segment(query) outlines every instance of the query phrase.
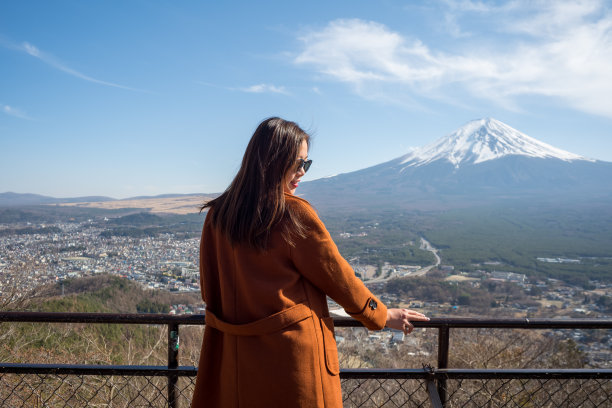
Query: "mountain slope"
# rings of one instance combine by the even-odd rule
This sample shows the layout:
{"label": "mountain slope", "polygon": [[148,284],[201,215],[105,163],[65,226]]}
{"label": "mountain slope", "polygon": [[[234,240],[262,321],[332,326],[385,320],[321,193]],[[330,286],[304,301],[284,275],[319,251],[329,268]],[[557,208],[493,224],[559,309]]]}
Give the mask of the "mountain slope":
{"label": "mountain slope", "polygon": [[324,207],[351,207],[394,206],[429,209],[468,206],[478,203],[512,199],[557,200],[561,197],[572,199],[584,199],[595,198],[612,199],[612,163],[591,160],[551,146],[528,136],[494,119],[482,119],[471,122],[449,135],[399,158],[366,169],[303,183],[299,193],[316,205]]}
{"label": "mountain slope", "polygon": [[557,148],[530,137],[499,121],[491,118],[487,118],[470,122],[451,134],[404,156],[402,163],[408,166],[422,166],[438,160],[446,160],[458,168],[462,165],[469,164],[476,164],[512,155],[516,155],[537,158],[556,158],[564,161],[589,160],[585,158]]}

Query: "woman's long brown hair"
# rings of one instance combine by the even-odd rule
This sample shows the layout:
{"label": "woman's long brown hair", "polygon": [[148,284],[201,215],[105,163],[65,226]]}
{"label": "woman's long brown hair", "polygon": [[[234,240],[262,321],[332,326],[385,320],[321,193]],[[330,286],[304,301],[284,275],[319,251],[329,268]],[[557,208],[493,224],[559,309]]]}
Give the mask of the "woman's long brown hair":
{"label": "woman's long brown hair", "polygon": [[282,237],[293,246],[295,236],[305,237],[305,227],[285,204],[284,191],[285,175],[294,166],[303,140],[310,144],[310,136],[295,123],[276,117],[272,117],[265,120],[257,127],[246,149],[240,169],[232,182],[225,192],[218,197],[204,204],[201,209],[211,208],[210,214],[212,223],[226,235],[232,244],[246,244],[251,247],[261,250],[266,249],[271,230],[280,225]]}

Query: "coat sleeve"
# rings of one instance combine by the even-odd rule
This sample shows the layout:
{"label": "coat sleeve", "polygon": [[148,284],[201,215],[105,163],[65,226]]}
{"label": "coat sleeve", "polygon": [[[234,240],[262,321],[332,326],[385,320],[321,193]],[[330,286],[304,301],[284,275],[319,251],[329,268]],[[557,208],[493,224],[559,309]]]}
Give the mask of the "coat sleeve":
{"label": "coat sleeve", "polygon": [[385,327],[387,315],[387,307],[371,293],[360,279],[356,277],[354,271],[348,263],[340,254],[328,231],[311,206],[301,199],[294,208],[298,216],[307,228],[306,238],[296,239],[295,246],[291,248],[291,259],[302,275],[344,308],[347,313],[371,330],[379,330]]}

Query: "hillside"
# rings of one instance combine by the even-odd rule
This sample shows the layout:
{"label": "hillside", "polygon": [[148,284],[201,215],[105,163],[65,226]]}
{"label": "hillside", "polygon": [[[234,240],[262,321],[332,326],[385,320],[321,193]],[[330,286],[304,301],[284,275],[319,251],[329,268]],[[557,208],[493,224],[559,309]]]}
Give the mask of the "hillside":
{"label": "hillside", "polygon": [[165,291],[143,289],[141,285],[126,279],[113,275],[103,275],[98,276],[66,280],[65,282],[40,288],[38,297],[30,302],[26,309],[34,311],[63,312],[94,312],[117,313],[168,313],[172,304],[203,304],[199,293],[174,293]]}
{"label": "hillside", "polygon": [[[88,324],[0,323],[3,342],[0,348],[0,362],[74,364],[127,364],[160,365],[167,364],[167,351],[165,344],[167,337],[166,326],[137,325]],[[200,293],[182,294],[145,290],[135,283],[120,277],[105,275],[69,280],[64,283],[64,296],[61,284],[40,288],[17,303],[3,306],[10,309],[51,312],[136,313],[167,313],[172,304],[202,305]],[[202,327],[185,327],[181,333],[183,364],[195,364],[201,341]]]}

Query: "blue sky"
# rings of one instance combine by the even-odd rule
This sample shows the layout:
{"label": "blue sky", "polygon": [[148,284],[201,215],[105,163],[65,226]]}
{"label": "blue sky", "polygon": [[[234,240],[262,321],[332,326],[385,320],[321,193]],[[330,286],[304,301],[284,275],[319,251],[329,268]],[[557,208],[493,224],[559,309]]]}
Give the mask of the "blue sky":
{"label": "blue sky", "polygon": [[490,2],[466,1],[257,1],[1,1],[0,5],[0,192],[35,193],[59,197],[101,195],[118,198],[169,193],[222,192],[237,171],[246,144],[257,124],[266,117],[279,116],[295,121],[315,136],[310,155],[314,162],[306,180],[352,171],[389,160],[450,133],[472,119],[492,117],[553,146],[595,159],[612,161],[612,7],[609,1],[530,1]]}

